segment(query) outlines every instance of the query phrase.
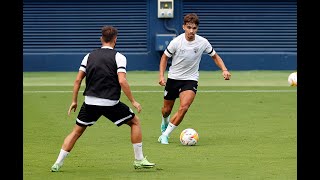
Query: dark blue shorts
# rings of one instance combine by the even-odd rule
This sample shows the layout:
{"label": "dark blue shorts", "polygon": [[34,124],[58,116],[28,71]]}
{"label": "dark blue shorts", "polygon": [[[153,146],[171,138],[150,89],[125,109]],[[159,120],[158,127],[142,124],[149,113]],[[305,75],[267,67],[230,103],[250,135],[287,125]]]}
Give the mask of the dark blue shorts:
{"label": "dark blue shorts", "polygon": [[196,95],[198,84],[198,82],[193,80],[176,80],[168,78],[166,84],[164,94],[164,99],[169,100],[174,100],[179,97],[179,94],[184,91],[187,90],[191,90],[195,92]]}
{"label": "dark blue shorts", "polygon": [[102,115],[114,123],[115,125],[120,126],[125,123],[126,123],[132,119],[133,119],[135,115],[131,108],[130,108],[125,104],[119,101],[119,103],[113,106],[102,106],[90,105],[83,103],[77,117],[76,124],[80,126],[90,126],[94,124]]}

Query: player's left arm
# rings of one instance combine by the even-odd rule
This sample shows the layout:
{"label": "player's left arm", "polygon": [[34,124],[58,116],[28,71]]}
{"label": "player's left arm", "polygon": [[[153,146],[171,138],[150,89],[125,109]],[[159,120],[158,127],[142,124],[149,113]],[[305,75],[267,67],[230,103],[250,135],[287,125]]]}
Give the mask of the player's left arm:
{"label": "player's left arm", "polygon": [[72,110],[75,112],[77,108],[78,102],[77,104],[78,99],[78,96],[79,90],[81,86],[82,80],[85,78],[86,74],[86,67],[89,55],[91,54],[89,52],[83,59],[79,68],[79,69],[78,73],[74,82],[73,93],[72,97],[72,101],[68,111],[68,114],[69,116]]}
{"label": "player's left arm", "polygon": [[222,71],[222,76],[223,76],[225,80],[229,80],[231,76],[231,74],[226,67],[221,57],[216,53],[212,56],[211,57],[215,63]]}
{"label": "player's left arm", "polygon": [[231,73],[229,72],[222,59],[218,54],[213,48],[212,46],[206,38],[204,42],[205,46],[205,50],[204,50],[210,57],[211,55],[211,57],[215,63],[222,71],[222,76],[223,76],[225,80],[229,80],[231,76]]}

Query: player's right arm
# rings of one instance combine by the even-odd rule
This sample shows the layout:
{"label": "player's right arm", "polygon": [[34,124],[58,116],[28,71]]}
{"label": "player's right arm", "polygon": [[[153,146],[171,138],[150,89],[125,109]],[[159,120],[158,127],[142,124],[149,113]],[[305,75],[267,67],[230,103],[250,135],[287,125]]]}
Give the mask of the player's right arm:
{"label": "player's right arm", "polygon": [[121,87],[122,90],[134,107],[137,109],[137,110],[139,114],[142,108],[141,105],[137,102],[133,96],[128,82],[126,78],[126,73],[124,72],[118,72],[118,77],[119,83]]}
{"label": "player's right arm", "polygon": [[118,70],[117,71],[118,76],[118,80],[122,90],[134,107],[137,109],[137,110],[139,114],[142,108],[141,105],[137,102],[133,96],[128,82],[126,76],[126,69],[127,61],[125,56],[120,53],[117,53],[116,56],[116,62]]}
{"label": "player's right arm", "polygon": [[181,38],[173,38],[175,39],[171,40],[167,47],[163,53],[163,54],[160,60],[159,71],[159,83],[161,86],[165,86],[166,84],[166,82],[164,74],[165,71],[167,66],[168,59],[172,57],[175,52],[177,48],[177,44],[179,43],[179,39]]}
{"label": "player's right arm", "polygon": [[159,83],[161,86],[165,86],[166,82],[165,79],[164,74],[167,64],[168,58],[166,54],[164,52],[163,54],[160,61],[159,70]]}

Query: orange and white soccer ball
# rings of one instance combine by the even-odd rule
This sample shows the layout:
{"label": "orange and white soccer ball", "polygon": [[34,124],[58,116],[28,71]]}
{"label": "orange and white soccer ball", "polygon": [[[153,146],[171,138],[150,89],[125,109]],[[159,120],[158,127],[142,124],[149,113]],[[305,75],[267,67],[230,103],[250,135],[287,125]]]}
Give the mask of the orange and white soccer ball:
{"label": "orange and white soccer ball", "polygon": [[196,130],[195,130],[191,128],[186,128],[188,129],[185,129],[181,132],[180,137],[180,141],[182,145],[193,146],[197,144],[199,140],[199,135]]}
{"label": "orange and white soccer ball", "polygon": [[295,72],[291,73],[288,77],[288,82],[290,86],[297,86],[297,72]]}

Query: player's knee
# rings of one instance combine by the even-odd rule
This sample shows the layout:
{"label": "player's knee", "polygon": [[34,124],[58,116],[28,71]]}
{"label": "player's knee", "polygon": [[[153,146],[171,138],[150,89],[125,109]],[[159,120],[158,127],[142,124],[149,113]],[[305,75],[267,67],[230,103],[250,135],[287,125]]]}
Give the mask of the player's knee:
{"label": "player's knee", "polygon": [[165,117],[166,116],[167,116],[171,114],[172,108],[168,107],[164,107],[163,106],[162,111]]}
{"label": "player's knee", "polygon": [[71,135],[77,138],[78,138],[82,135],[85,130],[86,130],[87,126],[82,126],[76,125],[71,134],[73,134]]}

